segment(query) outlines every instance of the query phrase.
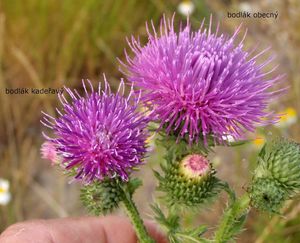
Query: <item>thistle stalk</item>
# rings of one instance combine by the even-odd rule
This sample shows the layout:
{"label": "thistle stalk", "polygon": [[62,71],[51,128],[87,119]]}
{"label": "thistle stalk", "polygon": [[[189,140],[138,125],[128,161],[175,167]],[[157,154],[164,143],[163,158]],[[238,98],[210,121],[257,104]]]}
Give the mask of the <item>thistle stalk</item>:
{"label": "thistle stalk", "polygon": [[143,221],[140,216],[135,204],[133,201],[131,196],[123,190],[124,194],[123,201],[122,201],[126,212],[131,221],[136,233],[140,243],[155,243],[155,242],[149,235],[147,231]]}
{"label": "thistle stalk", "polygon": [[250,199],[248,194],[244,194],[244,195],[231,204],[229,206],[224,213],[219,225],[219,226],[215,234],[214,242],[217,243],[224,243],[230,241],[237,234],[241,231],[247,216],[249,209]]}

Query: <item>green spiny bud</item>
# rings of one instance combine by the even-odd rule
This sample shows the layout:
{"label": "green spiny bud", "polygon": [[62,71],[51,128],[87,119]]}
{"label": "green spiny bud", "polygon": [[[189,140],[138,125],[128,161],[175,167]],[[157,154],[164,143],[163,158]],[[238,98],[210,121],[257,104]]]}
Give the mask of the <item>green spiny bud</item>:
{"label": "green spiny bud", "polygon": [[289,140],[285,139],[277,139],[267,143],[260,152],[259,157],[258,166],[255,172],[255,177],[268,177],[276,179],[283,186],[289,190],[296,190],[296,191],[300,189],[300,148],[299,144]]}
{"label": "green spiny bud", "polygon": [[122,201],[123,194],[118,183],[117,179],[108,178],[101,182],[95,182],[89,185],[84,186],[81,190],[81,195],[80,197],[84,205],[90,213],[92,213],[97,216],[102,214],[104,215],[111,212],[118,207],[120,201]]}
{"label": "green spiny bud", "polygon": [[195,207],[211,200],[219,193],[222,188],[222,185],[219,179],[214,176],[215,172],[212,167],[211,163],[207,159],[207,158],[200,154],[191,154],[184,157],[181,161],[177,161],[175,156],[168,156],[164,164],[161,165],[164,174],[162,175],[157,172],[155,174],[159,181],[158,189],[166,193],[166,200],[169,205],[172,206]]}
{"label": "green spiny bud", "polygon": [[294,194],[299,192],[300,188],[300,147],[297,143],[283,139],[276,139],[265,144],[260,153],[258,159],[258,165],[254,173],[253,180],[248,190],[251,200],[251,204],[255,207],[262,210],[272,212],[277,212],[282,206],[285,201],[293,196]]}
{"label": "green spiny bud", "polygon": [[248,191],[251,199],[251,205],[256,208],[263,211],[267,211],[273,213],[278,213],[283,204],[288,198],[288,194],[286,190],[275,180],[266,178],[258,178],[258,179],[254,181]]}

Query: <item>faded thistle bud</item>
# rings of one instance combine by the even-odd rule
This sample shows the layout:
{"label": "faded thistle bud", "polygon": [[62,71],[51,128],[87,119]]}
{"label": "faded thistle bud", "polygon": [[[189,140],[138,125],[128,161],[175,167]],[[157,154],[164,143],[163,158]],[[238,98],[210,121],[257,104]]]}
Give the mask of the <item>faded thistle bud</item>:
{"label": "faded thistle bud", "polygon": [[220,180],[214,176],[215,172],[211,164],[203,154],[197,153],[186,154],[183,156],[175,156],[175,154],[169,151],[165,161],[161,165],[163,173],[162,175],[155,171],[155,174],[159,181],[158,191],[159,190],[165,193],[164,198],[170,206],[183,207],[196,207],[210,201],[219,193],[222,188],[222,184]]}
{"label": "faded thistle bud", "polygon": [[251,200],[252,206],[264,211],[274,212],[277,213],[283,205],[284,202],[294,196],[300,189],[300,145],[294,142],[284,139],[276,139],[266,143],[259,154],[258,160],[258,164],[253,177],[252,182],[248,190]]}

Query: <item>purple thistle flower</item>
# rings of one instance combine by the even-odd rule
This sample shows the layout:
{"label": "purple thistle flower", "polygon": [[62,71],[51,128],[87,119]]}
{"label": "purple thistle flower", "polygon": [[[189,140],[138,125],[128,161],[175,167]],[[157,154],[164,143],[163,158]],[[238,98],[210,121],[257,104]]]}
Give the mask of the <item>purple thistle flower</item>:
{"label": "purple thistle flower", "polygon": [[124,180],[128,180],[128,173],[136,166],[142,164],[146,149],[145,141],[148,135],[146,127],[149,120],[138,109],[139,97],[133,96],[133,88],[128,97],[124,97],[124,84],[122,80],[117,94],[111,93],[109,86],[105,79],[105,89],[101,91],[100,82],[98,92],[94,91],[91,82],[91,94],[88,93],[84,83],[85,97],[80,96],[76,90],[72,91],[68,88],[65,89],[72,99],[70,103],[66,100],[63,94],[59,96],[62,106],[62,111],[56,109],[59,117],[55,118],[43,112],[44,116],[41,122],[54,131],[55,137],[51,138],[44,134],[45,138],[55,146],[57,153],[62,159],[62,165],[69,171],[74,171],[76,174],[75,178],[80,179],[88,183],[94,180],[102,180],[106,177],[112,177],[119,176]]}
{"label": "purple thistle flower", "polygon": [[174,16],[171,21],[164,18],[160,27],[160,34],[157,33],[152,23],[153,34],[151,34],[147,25],[148,43],[144,46],[133,37],[128,42],[134,54],[133,59],[126,53],[127,64],[121,63],[126,69],[125,73],[130,81],[142,91],[141,101],[153,109],[161,124],[160,128],[165,127],[166,133],[178,134],[178,138],[188,135],[189,142],[198,141],[201,137],[206,143],[206,137],[211,134],[217,142],[223,141],[222,137],[231,136],[236,140],[241,139],[246,131],[254,131],[256,126],[260,126],[272,123],[277,119],[273,112],[265,111],[270,101],[283,90],[271,91],[270,88],[280,81],[283,75],[272,78],[267,78],[277,67],[272,68],[269,72],[264,72],[263,68],[272,62],[275,56],[270,56],[262,64],[256,60],[270,49],[268,48],[255,55],[256,47],[249,51],[243,51],[243,43],[246,33],[240,43],[234,44],[240,30],[240,25],[232,36],[228,37],[223,34],[218,34],[219,24],[215,33],[211,33],[211,21],[208,29],[203,29],[204,19],[199,30],[193,33],[189,23],[177,33],[174,30]]}

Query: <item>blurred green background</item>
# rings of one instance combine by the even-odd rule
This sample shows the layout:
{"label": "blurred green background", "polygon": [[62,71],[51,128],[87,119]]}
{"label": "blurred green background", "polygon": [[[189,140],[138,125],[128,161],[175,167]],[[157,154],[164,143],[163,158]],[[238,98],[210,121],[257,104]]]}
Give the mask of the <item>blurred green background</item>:
{"label": "blurred green background", "polygon": [[[95,82],[102,80],[102,73],[105,72],[112,87],[117,87],[121,75],[116,57],[124,60],[123,49],[127,48],[126,37],[139,35],[143,41],[146,36],[145,22],[152,19],[157,27],[164,12],[169,17],[176,11],[176,22],[186,18],[179,7],[182,1],[172,0],[168,1],[158,0],[117,0],[113,1],[101,0],[25,0],[0,0],[0,7],[0,178],[8,180],[10,184],[11,201],[5,205],[0,205],[0,232],[13,223],[27,219],[78,216],[86,214],[79,200],[79,185],[69,184],[67,179],[58,171],[52,168],[48,162],[41,159],[39,150],[42,142],[40,118],[42,110],[55,115],[54,108],[58,103],[56,95],[5,95],[5,88],[29,87],[34,88],[59,88],[64,85],[80,88],[82,79],[88,78]],[[248,30],[246,46],[260,43],[260,50],[270,45],[277,56],[276,62],[281,65],[276,73],[287,73],[284,85],[290,87],[287,94],[273,104],[273,108],[283,116],[277,126],[259,129],[256,134],[249,135],[253,140],[250,144],[235,148],[217,148],[211,159],[217,168],[221,178],[228,181],[239,194],[243,193],[251,176],[251,170],[255,165],[256,155],[266,138],[273,135],[285,135],[300,142],[300,129],[298,116],[300,109],[300,1],[296,0],[237,1],[239,0],[210,1],[194,0],[184,2],[195,8],[191,15],[191,20],[194,27],[198,27],[203,17],[208,17],[213,13],[213,19],[221,21],[221,31],[231,33],[242,21]],[[300,206],[299,201],[288,202],[282,212],[283,216],[272,216],[252,210],[247,223],[247,228],[237,240],[239,242],[276,242],[300,242]],[[153,200],[154,180],[150,168],[157,167],[157,162],[161,157],[161,151],[154,149],[147,163],[139,173],[145,178],[144,188],[138,190],[136,197],[139,207],[145,217],[151,213],[147,205]],[[213,210],[204,210],[198,215],[191,214],[184,223],[189,225],[195,222],[204,223],[214,226],[225,206],[224,200],[220,200],[213,205]],[[278,11],[279,15],[278,19],[227,19],[227,12],[239,12],[237,11],[265,12]]]}

